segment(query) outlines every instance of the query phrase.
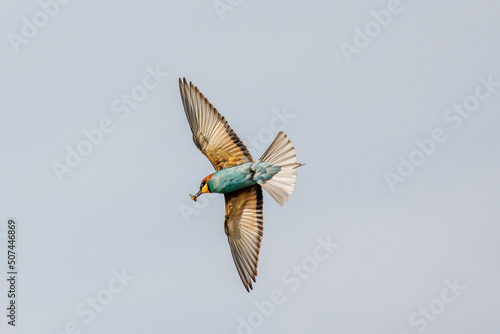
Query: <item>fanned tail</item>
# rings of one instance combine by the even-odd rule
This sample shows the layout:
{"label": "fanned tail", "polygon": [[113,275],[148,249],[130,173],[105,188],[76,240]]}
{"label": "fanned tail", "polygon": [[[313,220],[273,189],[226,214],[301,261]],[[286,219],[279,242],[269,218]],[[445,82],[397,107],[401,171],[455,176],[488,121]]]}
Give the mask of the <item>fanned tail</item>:
{"label": "fanned tail", "polygon": [[270,179],[263,182],[262,186],[275,200],[281,207],[288,200],[293,191],[296,184],[296,177],[297,173],[295,169],[303,165],[296,162],[295,150],[290,140],[283,132],[279,132],[276,138],[260,159],[260,162],[268,163],[276,166],[280,166],[280,171]]}

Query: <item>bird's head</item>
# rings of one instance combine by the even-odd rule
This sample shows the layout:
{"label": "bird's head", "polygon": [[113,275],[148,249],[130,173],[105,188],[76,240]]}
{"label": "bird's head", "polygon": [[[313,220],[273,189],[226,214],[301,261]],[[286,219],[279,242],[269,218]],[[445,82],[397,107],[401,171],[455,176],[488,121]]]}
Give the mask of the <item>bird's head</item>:
{"label": "bird's head", "polygon": [[213,174],[211,174],[209,175],[203,179],[200,185],[200,189],[198,193],[195,195],[191,195],[190,193],[190,197],[192,198],[192,200],[196,202],[198,197],[202,194],[205,193],[211,193],[210,189],[209,188],[208,183],[212,177]]}

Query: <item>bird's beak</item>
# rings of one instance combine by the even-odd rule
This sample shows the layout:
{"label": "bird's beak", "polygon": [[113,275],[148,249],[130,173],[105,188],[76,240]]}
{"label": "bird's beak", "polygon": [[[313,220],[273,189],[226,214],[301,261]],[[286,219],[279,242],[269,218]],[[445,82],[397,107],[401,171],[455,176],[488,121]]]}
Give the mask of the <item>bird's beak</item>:
{"label": "bird's beak", "polygon": [[202,194],[202,190],[200,188],[200,190],[196,195],[192,195],[190,194],[191,199],[196,202],[198,197]]}
{"label": "bird's beak", "polygon": [[198,197],[202,194],[205,193],[210,193],[210,191],[207,184],[205,184],[196,195],[192,195],[190,194],[191,199],[196,202]]}

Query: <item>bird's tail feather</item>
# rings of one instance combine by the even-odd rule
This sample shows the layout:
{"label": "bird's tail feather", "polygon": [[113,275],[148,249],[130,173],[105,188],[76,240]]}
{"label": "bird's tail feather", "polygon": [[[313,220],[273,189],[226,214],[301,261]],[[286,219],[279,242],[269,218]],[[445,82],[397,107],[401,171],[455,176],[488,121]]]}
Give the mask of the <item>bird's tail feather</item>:
{"label": "bird's tail feather", "polygon": [[297,174],[295,169],[303,165],[296,162],[295,150],[289,138],[281,131],[267,150],[260,159],[260,162],[268,163],[274,165],[280,166],[280,171],[270,179],[263,182],[262,186],[275,200],[281,206],[288,200],[293,191],[296,184],[296,176]]}

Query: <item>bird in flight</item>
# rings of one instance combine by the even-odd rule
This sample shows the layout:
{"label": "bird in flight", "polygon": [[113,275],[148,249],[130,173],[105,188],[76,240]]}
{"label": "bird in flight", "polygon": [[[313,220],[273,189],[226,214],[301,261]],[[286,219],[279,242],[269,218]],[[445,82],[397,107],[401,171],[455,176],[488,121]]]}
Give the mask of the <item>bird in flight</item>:
{"label": "bird in flight", "polygon": [[226,120],[190,81],[189,85],[185,79],[179,79],[180,93],[186,116],[193,135],[193,140],[197,148],[205,155],[215,168],[216,172],[207,176],[202,180],[199,192],[195,195],[190,195],[195,202],[202,193],[222,193],[225,197],[225,207],[224,230],[227,235],[233,259],[242,282],[248,292],[252,289],[252,281],[256,282],[258,260],[263,232],[263,202],[262,187],[266,190],[277,202],[281,206],[288,200],[294,189],[296,182],[296,168],[303,165],[296,162],[295,150],[291,142],[284,133],[280,132],[259,161],[255,162],[246,147],[231,128]]}

